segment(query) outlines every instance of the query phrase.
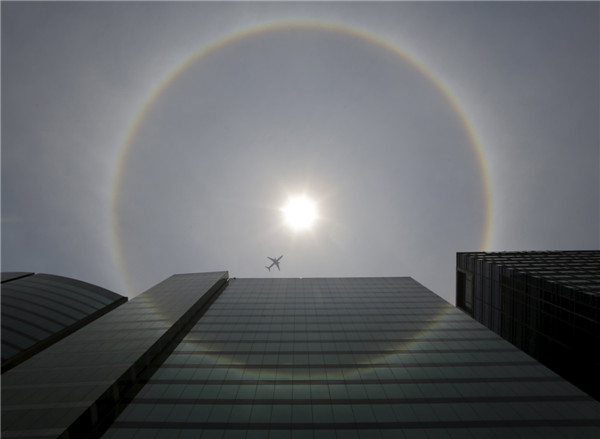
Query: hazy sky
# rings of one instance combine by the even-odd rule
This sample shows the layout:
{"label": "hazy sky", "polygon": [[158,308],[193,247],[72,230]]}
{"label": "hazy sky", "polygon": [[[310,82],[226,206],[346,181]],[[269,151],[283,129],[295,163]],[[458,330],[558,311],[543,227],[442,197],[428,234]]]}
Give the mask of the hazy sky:
{"label": "hazy sky", "polygon": [[[597,249],[600,243],[599,62],[599,3],[533,3],[267,2],[102,3],[2,2],[2,270],[44,272],[78,278],[132,297],[174,273],[228,270],[234,277],[411,276],[454,304],[456,251]],[[306,194],[318,202],[319,218],[310,231],[294,232],[283,224],[280,209],[291,195]],[[280,273],[265,270],[266,256],[283,256]]]}

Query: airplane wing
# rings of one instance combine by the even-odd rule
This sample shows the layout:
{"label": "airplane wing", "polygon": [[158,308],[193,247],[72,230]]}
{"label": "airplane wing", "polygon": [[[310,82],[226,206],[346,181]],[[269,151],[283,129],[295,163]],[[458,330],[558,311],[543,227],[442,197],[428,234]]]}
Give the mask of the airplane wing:
{"label": "airplane wing", "polygon": [[266,257],[273,263],[268,267],[267,267],[269,270],[270,272],[270,268],[275,264],[280,272],[279,260],[280,261],[283,256],[284,255],[282,255],[277,258]]}

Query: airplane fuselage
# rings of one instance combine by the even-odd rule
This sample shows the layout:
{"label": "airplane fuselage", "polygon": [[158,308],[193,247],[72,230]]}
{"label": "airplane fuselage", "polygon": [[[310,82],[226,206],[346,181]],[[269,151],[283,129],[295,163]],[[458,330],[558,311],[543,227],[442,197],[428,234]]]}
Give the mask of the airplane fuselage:
{"label": "airplane fuselage", "polygon": [[283,256],[284,255],[279,256],[281,257],[275,258],[268,257],[266,258],[273,262],[269,266],[265,266],[270,272],[271,270],[271,268],[275,265],[278,269],[280,271],[279,261],[280,261]]}

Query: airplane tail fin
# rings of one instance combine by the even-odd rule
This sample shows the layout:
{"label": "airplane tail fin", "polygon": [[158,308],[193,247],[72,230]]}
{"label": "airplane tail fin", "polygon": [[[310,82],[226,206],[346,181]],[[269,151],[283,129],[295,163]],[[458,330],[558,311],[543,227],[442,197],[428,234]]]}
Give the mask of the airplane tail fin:
{"label": "airplane tail fin", "polygon": [[264,267],[267,268],[269,271],[270,273],[270,267],[266,266]]}

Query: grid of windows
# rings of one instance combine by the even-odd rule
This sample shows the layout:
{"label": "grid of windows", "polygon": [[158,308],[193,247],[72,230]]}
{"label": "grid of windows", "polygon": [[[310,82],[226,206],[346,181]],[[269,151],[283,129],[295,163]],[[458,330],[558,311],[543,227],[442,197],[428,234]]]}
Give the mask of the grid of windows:
{"label": "grid of windows", "polygon": [[3,273],[2,278],[2,293],[1,297],[2,319],[2,374],[8,370],[83,326],[127,301],[127,298],[97,286],[73,279],[45,274],[21,273]]}
{"label": "grid of windows", "polygon": [[[571,381],[596,398],[600,400],[600,383],[597,378],[600,373],[600,315],[600,251],[557,251],[553,252],[511,252],[489,253],[478,252],[457,254],[457,305],[486,326]],[[467,306],[467,296],[473,296],[472,306]],[[472,278],[472,284],[468,284],[467,278]]]}
{"label": "grid of windows", "polygon": [[103,437],[111,439],[140,437],[149,438],[253,438],[310,438],[497,437],[595,437],[600,433],[599,404],[410,278],[348,278],[340,279],[234,279],[156,371]]}
{"label": "grid of windows", "polygon": [[2,438],[21,437],[96,437],[94,431],[103,424],[112,421],[118,401],[134,387],[147,366],[160,356],[168,343],[184,330],[186,325],[219,290],[228,277],[226,271],[193,275],[176,275],[166,280],[41,352],[2,375]]}

